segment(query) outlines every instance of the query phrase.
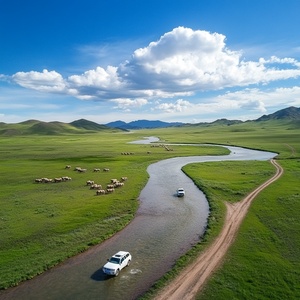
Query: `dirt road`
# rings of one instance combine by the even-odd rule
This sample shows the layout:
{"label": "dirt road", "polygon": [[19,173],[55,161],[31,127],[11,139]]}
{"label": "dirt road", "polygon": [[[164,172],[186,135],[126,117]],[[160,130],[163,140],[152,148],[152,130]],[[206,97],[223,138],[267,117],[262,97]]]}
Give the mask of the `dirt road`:
{"label": "dirt road", "polygon": [[232,204],[226,203],[227,213],[224,226],[220,234],[212,244],[197,258],[195,262],[182,271],[177,278],[161,291],[155,299],[158,300],[170,299],[175,300],[183,300],[194,299],[198,291],[202,288],[209,277],[220,265],[226,253],[233,241],[253,199],[265,188],[280,177],[283,173],[282,167],[275,161],[271,159],[271,163],[276,167],[276,174],[271,178],[256,189],[240,202]]}

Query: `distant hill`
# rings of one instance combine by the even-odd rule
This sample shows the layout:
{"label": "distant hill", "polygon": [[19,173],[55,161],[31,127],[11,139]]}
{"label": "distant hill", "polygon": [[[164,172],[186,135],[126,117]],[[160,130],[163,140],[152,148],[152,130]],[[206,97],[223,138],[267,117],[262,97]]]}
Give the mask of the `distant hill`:
{"label": "distant hill", "polygon": [[[7,124],[3,122],[0,122],[0,136],[7,136],[30,135],[32,134],[37,135],[52,135],[75,134],[80,134],[104,131],[113,132],[123,130],[132,130],[158,128],[189,126],[232,126],[245,122],[238,120],[228,120],[224,118],[211,122],[205,122],[194,124],[175,122],[165,122],[157,120],[153,121],[145,120],[138,120],[127,123],[119,120],[120,121],[111,122],[104,125],[93,122],[85,119],[81,119],[68,123],[53,121],[55,122],[45,122],[37,120],[28,120],[23,122],[12,124]],[[266,121],[264,122],[273,121],[281,121],[286,124],[287,123],[293,128],[300,128],[300,109],[292,106],[268,115],[264,115],[256,120],[245,121],[248,123]]]}
{"label": "distant hill", "polygon": [[227,125],[227,126],[236,124],[243,123],[243,121],[239,120],[230,120],[223,118],[221,119],[219,119],[209,124],[216,125]]}
{"label": "distant hill", "polygon": [[67,124],[59,122],[45,122],[37,121],[39,122],[34,122],[33,125],[28,128],[26,132],[28,134],[32,134],[51,135],[57,135],[63,133],[75,133],[73,129],[67,128]]}
{"label": "distant hill", "polygon": [[255,120],[258,121],[279,120],[300,120],[300,108],[297,108],[292,106],[278,111],[272,114],[266,115],[265,115]]}
{"label": "distant hill", "polygon": [[107,123],[106,126],[115,128],[128,129],[126,130],[135,129],[141,129],[160,128],[171,127],[184,125],[184,123],[178,122],[165,122],[157,120],[149,121],[151,120],[136,120],[138,121],[134,121],[127,123],[122,121],[118,121]]}
{"label": "distant hill", "polygon": [[80,129],[91,130],[97,130],[95,131],[106,129],[108,128],[108,126],[102,125],[99,124],[91,121],[89,121],[85,119],[79,119],[81,120],[77,120],[70,123],[69,124],[75,127]]}
{"label": "distant hill", "polygon": [[69,123],[57,122],[58,121],[50,122],[45,122],[37,120],[30,120],[14,124],[8,124],[1,122],[0,125],[0,136],[34,135],[52,135],[75,134],[82,134],[91,132],[104,131],[115,131],[119,129],[113,129],[106,126],[102,125],[83,119]]}
{"label": "distant hill", "polygon": [[27,120],[23,122],[18,123],[20,124],[25,125],[33,125],[42,121],[31,119],[29,120]]}

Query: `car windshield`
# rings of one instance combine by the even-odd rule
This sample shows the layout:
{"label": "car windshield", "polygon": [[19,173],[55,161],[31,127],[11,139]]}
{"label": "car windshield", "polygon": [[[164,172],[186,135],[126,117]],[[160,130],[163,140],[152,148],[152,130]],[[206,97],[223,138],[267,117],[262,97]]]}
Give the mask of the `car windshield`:
{"label": "car windshield", "polygon": [[109,262],[113,263],[118,264],[120,263],[120,259],[119,258],[111,257],[109,261]]}

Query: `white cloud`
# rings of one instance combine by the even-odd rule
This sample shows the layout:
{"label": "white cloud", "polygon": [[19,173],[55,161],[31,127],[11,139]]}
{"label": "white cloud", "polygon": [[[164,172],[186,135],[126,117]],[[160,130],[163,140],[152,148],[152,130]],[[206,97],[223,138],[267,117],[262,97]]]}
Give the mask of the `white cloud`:
{"label": "white cloud", "polygon": [[[31,89],[47,93],[58,93],[75,97],[82,100],[107,101],[113,100],[119,109],[128,109],[142,106],[148,103],[163,99],[183,97],[194,95],[200,91],[218,90],[233,87],[245,87],[255,84],[267,84],[274,81],[300,77],[300,63],[292,58],[280,58],[273,56],[269,59],[261,58],[257,61],[247,61],[241,58],[241,51],[232,51],[225,45],[226,37],[222,34],[182,27],[178,27],[164,34],[156,41],[143,48],[136,49],[130,59],[123,62],[118,66],[99,67],[87,71],[80,75],[75,74],[65,78],[57,72],[45,70],[41,72],[34,71],[26,72],[18,72],[11,77],[12,81],[27,89]],[[178,111],[190,109],[189,103],[182,100],[177,100],[173,103],[165,102],[156,107],[166,111]],[[249,107],[255,107],[260,110],[264,111],[263,99],[240,100],[240,106]],[[7,80],[7,76],[0,74],[0,79]],[[226,94],[223,100],[230,95]],[[229,94],[234,97],[238,95]]]}
{"label": "white cloud", "polygon": [[166,119],[171,119],[172,121],[176,121],[185,119],[186,122],[194,123],[197,122],[210,122],[215,120],[221,116],[230,119],[234,119],[245,120],[258,118],[263,114],[273,112],[283,107],[294,106],[300,106],[300,87],[296,87],[289,88],[278,88],[266,90],[265,91],[257,88],[253,89],[246,89],[234,92],[230,92],[214,97],[199,98],[199,99],[192,102],[189,101],[179,100],[173,103],[160,103],[156,105],[155,110],[157,118]]}
{"label": "white cloud", "polygon": [[[138,88],[145,86],[155,89],[159,89],[175,93],[179,91],[197,91],[221,89],[227,87],[240,86],[268,82],[281,79],[293,78],[300,75],[300,70],[293,68],[300,66],[296,60],[287,58],[280,60],[273,56],[271,60],[247,61],[241,60],[241,52],[232,51],[227,48],[225,42],[225,36],[217,33],[210,33],[206,31],[194,30],[182,27],[178,27],[172,31],[165,34],[156,42],[150,43],[147,47],[138,49],[134,52],[132,59],[120,67],[120,72],[131,82]],[[264,64],[276,63],[280,63],[292,64],[292,68],[279,69],[271,68],[267,68]]]}
{"label": "white cloud", "polygon": [[116,67],[108,66],[106,70],[98,66],[95,70],[90,70],[81,75],[75,75],[68,77],[68,82],[75,88],[86,87],[94,87],[95,89],[110,90],[116,90],[123,86],[123,84],[121,80],[118,76]]}
{"label": "white cloud", "polygon": [[185,100],[180,99],[173,103],[162,103],[156,106],[156,109],[163,111],[168,113],[181,112],[185,111],[188,107],[194,107],[190,102]]}
{"label": "white cloud", "polygon": [[65,82],[63,78],[60,74],[55,71],[49,71],[44,68],[43,72],[29,71],[31,72],[18,72],[12,76],[12,80],[18,84],[23,87],[40,91],[45,92],[61,92],[66,91],[66,87]]}
{"label": "white cloud", "polygon": [[267,107],[284,105],[285,106],[300,106],[300,86],[295,86],[290,88],[278,88],[263,90],[257,88],[253,89],[246,89],[239,91],[225,94],[217,97],[218,102],[229,101],[236,102],[241,108],[245,108],[257,110],[264,113]]}
{"label": "white cloud", "polygon": [[130,111],[132,107],[133,108],[136,108],[141,107],[147,104],[148,103],[147,99],[139,98],[137,99],[133,99],[135,100],[129,99],[115,99],[111,101],[117,104],[117,105],[115,108],[121,109],[126,111]]}
{"label": "white cloud", "polygon": [[271,56],[271,58],[267,60],[263,58],[260,58],[259,62],[265,64],[270,63],[287,64],[298,67],[300,67],[300,64],[296,59],[292,58],[279,58],[275,56]]}

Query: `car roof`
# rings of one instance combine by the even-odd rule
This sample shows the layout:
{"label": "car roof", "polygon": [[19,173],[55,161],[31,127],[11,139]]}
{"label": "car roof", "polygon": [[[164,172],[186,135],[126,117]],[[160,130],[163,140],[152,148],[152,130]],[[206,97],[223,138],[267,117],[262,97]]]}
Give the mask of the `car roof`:
{"label": "car roof", "polygon": [[121,257],[127,254],[128,253],[130,252],[124,251],[120,251],[113,255],[115,257]]}

